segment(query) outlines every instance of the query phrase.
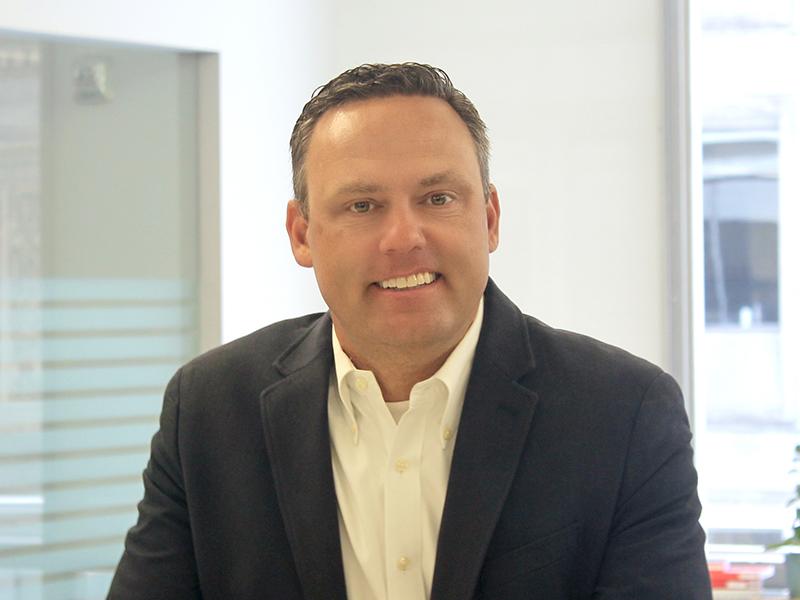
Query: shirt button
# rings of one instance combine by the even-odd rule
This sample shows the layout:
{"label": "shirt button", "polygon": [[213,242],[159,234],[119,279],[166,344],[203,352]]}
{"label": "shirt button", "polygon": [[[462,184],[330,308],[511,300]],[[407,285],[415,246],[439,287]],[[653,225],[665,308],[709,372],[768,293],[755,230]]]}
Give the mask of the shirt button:
{"label": "shirt button", "polygon": [[363,392],[367,390],[368,386],[368,384],[366,380],[362,377],[358,377],[357,379],[356,377],[356,387],[359,391]]}
{"label": "shirt button", "polygon": [[403,473],[407,470],[409,466],[409,462],[404,459],[397,459],[394,466],[396,471],[399,473]]}
{"label": "shirt button", "polygon": [[449,440],[451,439],[453,435],[453,431],[449,428],[445,428],[442,435],[445,440]]}
{"label": "shirt button", "polygon": [[410,559],[405,556],[402,556],[398,559],[397,564],[397,568],[401,571],[406,571],[408,568],[410,564]]}

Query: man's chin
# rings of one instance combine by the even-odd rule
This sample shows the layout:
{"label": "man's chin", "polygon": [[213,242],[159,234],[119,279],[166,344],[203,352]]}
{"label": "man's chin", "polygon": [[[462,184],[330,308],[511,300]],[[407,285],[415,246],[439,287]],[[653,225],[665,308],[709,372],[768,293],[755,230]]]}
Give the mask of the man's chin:
{"label": "man's chin", "polygon": [[444,349],[448,350],[453,348],[463,336],[468,324],[464,326],[463,331],[454,325],[448,326],[443,320],[432,315],[426,315],[422,318],[405,315],[394,315],[390,322],[379,328],[374,339],[378,340],[381,345],[399,352],[418,352],[422,354],[435,353]]}

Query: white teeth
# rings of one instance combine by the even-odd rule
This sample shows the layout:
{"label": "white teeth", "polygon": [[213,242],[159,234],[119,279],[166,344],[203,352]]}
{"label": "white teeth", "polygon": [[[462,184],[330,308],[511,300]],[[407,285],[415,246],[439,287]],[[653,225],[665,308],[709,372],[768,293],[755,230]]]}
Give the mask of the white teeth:
{"label": "white teeth", "polygon": [[398,289],[404,289],[417,287],[422,285],[426,285],[431,283],[437,279],[437,274],[430,272],[423,272],[404,277],[392,278],[378,282],[381,288],[386,289],[394,288]]}

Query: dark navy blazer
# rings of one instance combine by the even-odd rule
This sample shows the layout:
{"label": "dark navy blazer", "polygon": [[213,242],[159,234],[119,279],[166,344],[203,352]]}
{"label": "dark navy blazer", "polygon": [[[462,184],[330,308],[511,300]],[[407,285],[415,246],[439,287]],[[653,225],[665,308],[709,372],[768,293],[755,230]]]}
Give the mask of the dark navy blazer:
{"label": "dark navy blazer", "polygon": [[[689,430],[680,390],[672,378],[650,363],[590,338],[551,328],[520,312],[490,281],[485,294],[485,316],[463,407],[440,530],[431,600],[623,600],[711,600]],[[108,597],[112,600],[344,600],[346,596],[340,546],[327,417],[328,377],[333,364],[330,317],[325,313],[277,323],[198,357],[179,370],[167,387],[160,425],[144,475],[145,491],[136,525],[131,529]]]}

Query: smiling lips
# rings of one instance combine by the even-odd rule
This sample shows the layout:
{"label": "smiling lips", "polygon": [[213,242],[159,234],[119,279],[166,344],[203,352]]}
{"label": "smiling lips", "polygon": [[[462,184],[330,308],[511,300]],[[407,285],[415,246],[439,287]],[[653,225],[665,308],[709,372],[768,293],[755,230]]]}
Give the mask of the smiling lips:
{"label": "smiling lips", "polygon": [[407,289],[414,288],[432,283],[439,277],[437,273],[431,272],[422,272],[407,276],[387,279],[376,283],[383,289]]}

